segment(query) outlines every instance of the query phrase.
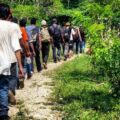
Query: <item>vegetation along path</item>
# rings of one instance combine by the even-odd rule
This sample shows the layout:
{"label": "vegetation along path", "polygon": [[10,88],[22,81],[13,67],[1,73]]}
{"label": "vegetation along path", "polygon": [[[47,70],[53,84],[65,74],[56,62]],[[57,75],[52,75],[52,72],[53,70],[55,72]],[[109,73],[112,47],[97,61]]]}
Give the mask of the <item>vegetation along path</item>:
{"label": "vegetation along path", "polygon": [[56,106],[55,104],[52,100],[52,95],[53,89],[55,85],[53,80],[45,75],[44,73],[48,71],[54,70],[55,69],[60,66],[60,65],[64,63],[63,60],[62,62],[56,63],[49,63],[48,65],[48,69],[45,71],[44,69],[41,73],[37,73],[37,72],[33,75],[32,79],[28,80],[25,81],[25,88],[21,90],[18,90],[17,93],[16,97],[17,99],[17,106],[15,107],[10,106],[10,113],[9,113],[12,118],[12,120],[61,120],[61,114],[57,111],[52,109]]}

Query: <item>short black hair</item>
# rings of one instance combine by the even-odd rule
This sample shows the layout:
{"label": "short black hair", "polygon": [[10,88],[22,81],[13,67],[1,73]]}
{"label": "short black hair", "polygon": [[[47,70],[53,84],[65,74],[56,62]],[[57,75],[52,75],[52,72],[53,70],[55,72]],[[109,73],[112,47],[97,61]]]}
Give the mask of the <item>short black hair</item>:
{"label": "short black hair", "polygon": [[15,17],[13,17],[11,21],[15,23],[18,23],[18,19]]}
{"label": "short black hair", "polygon": [[20,27],[26,27],[27,20],[26,19],[22,19],[19,21]]}
{"label": "short black hair", "polygon": [[31,18],[31,22],[30,20],[31,24],[35,25],[37,20],[36,18]]}
{"label": "short black hair", "polygon": [[55,18],[52,19],[52,24],[55,24],[53,23],[57,24],[57,19]]}
{"label": "short black hair", "polygon": [[0,3],[0,18],[6,20],[9,16],[10,18],[10,14],[12,17],[11,11],[9,5],[2,3]]}

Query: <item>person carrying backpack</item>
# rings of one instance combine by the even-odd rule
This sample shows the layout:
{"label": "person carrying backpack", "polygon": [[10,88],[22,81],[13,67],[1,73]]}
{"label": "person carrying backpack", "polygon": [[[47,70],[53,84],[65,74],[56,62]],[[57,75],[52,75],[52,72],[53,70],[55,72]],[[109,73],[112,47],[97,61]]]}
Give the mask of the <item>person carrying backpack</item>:
{"label": "person carrying backpack", "polygon": [[41,47],[40,43],[41,45],[40,40],[40,29],[37,25],[36,27],[36,23],[37,19],[36,18],[32,18],[31,21],[31,25],[27,26],[26,28],[28,35],[30,47],[30,50],[32,54],[31,57],[32,62],[31,65],[31,72],[34,72],[34,67],[33,60],[35,56],[36,65],[37,67],[37,71],[40,72],[42,69],[40,58],[40,45]]}
{"label": "person carrying backpack", "polygon": [[[52,38],[52,45],[53,55],[53,59],[56,64],[57,60],[60,61],[61,60],[60,56],[61,52],[61,45],[60,47],[61,41],[61,29],[59,25],[57,24],[57,20],[55,19],[52,20],[52,25],[51,25],[49,30],[50,32],[50,34]],[[56,50],[57,48],[57,52]]]}
{"label": "person carrying backpack", "polygon": [[65,26],[62,31],[62,37],[64,44],[64,60],[66,61],[68,57],[71,57],[70,53],[71,54],[72,51],[73,53],[73,42],[74,44],[73,39],[73,35],[75,35],[75,33],[73,29],[71,27],[69,22],[68,21],[65,25]]}
{"label": "person carrying backpack", "polygon": [[42,56],[43,64],[44,69],[47,69],[47,63],[49,55],[50,41],[50,36],[49,31],[47,26],[47,22],[44,20],[42,20],[41,25],[42,25],[41,32],[40,37],[41,35],[40,39],[41,37],[41,45],[42,49],[41,47],[42,52]]}

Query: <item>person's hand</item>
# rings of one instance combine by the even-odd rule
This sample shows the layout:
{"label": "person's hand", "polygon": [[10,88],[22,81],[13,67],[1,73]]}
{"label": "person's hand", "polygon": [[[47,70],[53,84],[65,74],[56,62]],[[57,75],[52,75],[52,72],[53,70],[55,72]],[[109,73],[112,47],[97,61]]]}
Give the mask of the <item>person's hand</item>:
{"label": "person's hand", "polygon": [[31,56],[31,52],[27,52],[26,55],[26,57],[30,57]]}
{"label": "person's hand", "polygon": [[34,50],[33,52],[33,56],[36,56],[36,54]]}
{"label": "person's hand", "polygon": [[24,78],[24,71],[22,66],[20,66],[19,69],[19,76],[20,80],[22,78]]}

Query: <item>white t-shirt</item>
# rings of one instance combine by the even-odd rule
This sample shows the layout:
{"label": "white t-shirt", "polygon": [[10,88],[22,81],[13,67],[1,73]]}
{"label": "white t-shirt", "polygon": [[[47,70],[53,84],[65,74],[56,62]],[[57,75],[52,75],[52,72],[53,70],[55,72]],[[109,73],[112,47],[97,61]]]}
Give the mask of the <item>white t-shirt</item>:
{"label": "white t-shirt", "polygon": [[75,35],[75,33],[74,29],[71,29],[70,41],[74,40],[73,39],[73,35]]}
{"label": "white t-shirt", "polygon": [[0,20],[0,74],[5,75],[10,75],[10,71],[11,63],[14,63],[16,61],[15,52],[16,51],[21,49],[20,47],[18,35],[16,32],[16,28],[14,24],[8,21]]}

